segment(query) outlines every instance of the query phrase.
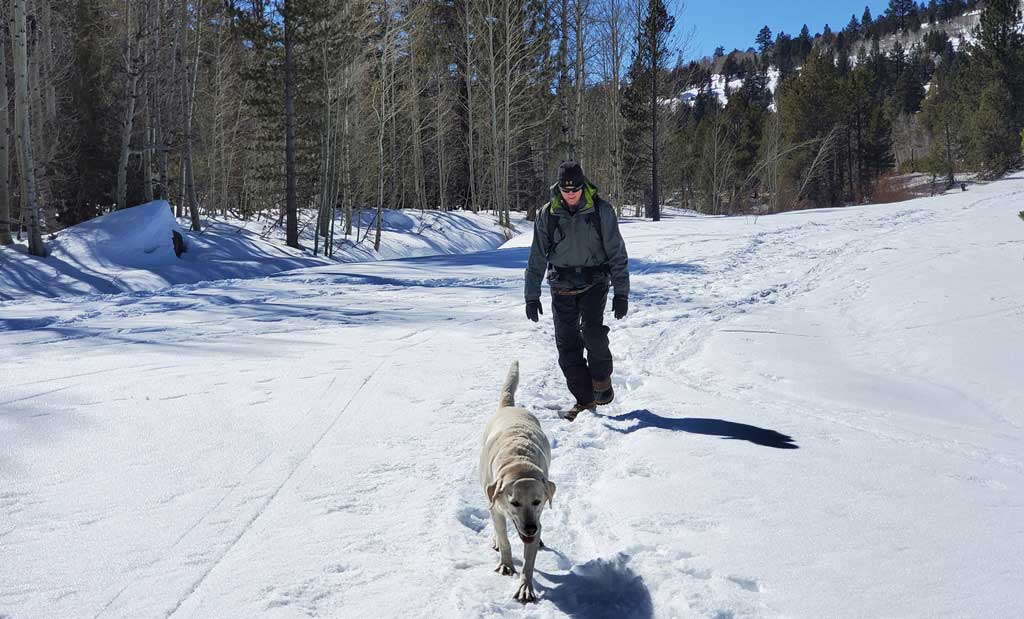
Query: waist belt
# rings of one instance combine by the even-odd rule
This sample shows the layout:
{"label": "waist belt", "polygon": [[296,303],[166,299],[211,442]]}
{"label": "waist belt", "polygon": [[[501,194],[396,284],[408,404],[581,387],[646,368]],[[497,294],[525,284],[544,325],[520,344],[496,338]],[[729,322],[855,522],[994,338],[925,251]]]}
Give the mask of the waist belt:
{"label": "waist belt", "polygon": [[609,274],[610,270],[607,265],[593,266],[569,267],[564,267],[551,264],[549,268],[557,273],[561,277],[576,275],[582,275],[590,279],[597,275],[602,275]]}

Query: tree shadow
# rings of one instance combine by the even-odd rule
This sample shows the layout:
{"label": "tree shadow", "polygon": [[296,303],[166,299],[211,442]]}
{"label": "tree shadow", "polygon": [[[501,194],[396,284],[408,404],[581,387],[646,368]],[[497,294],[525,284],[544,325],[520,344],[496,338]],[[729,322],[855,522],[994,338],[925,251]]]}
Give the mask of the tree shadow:
{"label": "tree shadow", "polygon": [[651,595],[642,578],[627,565],[631,557],[621,553],[612,559],[596,559],[574,567],[566,574],[551,574],[535,571],[554,585],[544,593],[544,599],[549,600],[569,617],[592,619],[650,619],[654,615]]}
{"label": "tree shadow", "polygon": [[744,440],[757,445],[779,449],[799,449],[791,437],[769,429],[717,419],[695,418],[670,418],[658,416],[645,408],[614,417],[597,414],[597,416],[616,421],[636,421],[626,429],[605,424],[608,428],[619,433],[628,434],[646,428],[654,428],[698,434],[720,436],[726,439]]}
{"label": "tree shadow", "polygon": [[678,263],[649,261],[630,257],[629,261],[630,273],[637,275],[662,274],[703,275],[708,271],[703,265],[697,264],[680,262]]}

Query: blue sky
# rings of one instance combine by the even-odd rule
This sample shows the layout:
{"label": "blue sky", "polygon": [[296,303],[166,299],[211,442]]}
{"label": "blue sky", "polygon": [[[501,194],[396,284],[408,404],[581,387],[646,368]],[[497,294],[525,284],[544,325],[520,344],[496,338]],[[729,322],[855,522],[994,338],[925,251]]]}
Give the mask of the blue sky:
{"label": "blue sky", "polygon": [[870,7],[873,17],[881,14],[888,5],[888,0],[789,0],[781,2],[769,2],[754,0],[687,0],[682,16],[677,15],[676,30],[688,32],[693,28],[694,36],[687,58],[710,56],[718,45],[724,46],[728,52],[737,47],[742,50],[754,45],[754,39],[761,28],[767,24],[775,36],[780,30],[793,35],[798,34],[803,24],[807,24],[812,34],[820,32],[827,22],[837,32],[849,22],[851,14],[856,14],[859,20],[866,6]]}

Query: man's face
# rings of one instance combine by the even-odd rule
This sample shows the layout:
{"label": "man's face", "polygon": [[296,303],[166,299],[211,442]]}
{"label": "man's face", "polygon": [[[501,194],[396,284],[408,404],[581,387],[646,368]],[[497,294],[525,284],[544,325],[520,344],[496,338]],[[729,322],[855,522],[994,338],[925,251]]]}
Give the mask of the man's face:
{"label": "man's face", "polygon": [[582,195],[582,187],[572,190],[568,190],[564,188],[560,188],[562,198],[567,205],[574,208],[579,205]]}

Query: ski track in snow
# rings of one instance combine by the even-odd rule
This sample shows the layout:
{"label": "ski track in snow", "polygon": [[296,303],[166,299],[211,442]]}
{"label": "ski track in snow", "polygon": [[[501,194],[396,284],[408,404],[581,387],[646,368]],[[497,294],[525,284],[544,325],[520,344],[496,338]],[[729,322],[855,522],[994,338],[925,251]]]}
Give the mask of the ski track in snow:
{"label": "ski track in snow", "polygon": [[[0,609],[16,616],[205,616],[279,616],[638,617],[813,617],[814,599],[801,608],[780,607],[799,570],[782,559],[775,574],[750,569],[732,544],[743,545],[732,512],[758,514],[755,495],[728,495],[729,505],[708,505],[723,492],[700,475],[748,470],[784,471],[799,446],[811,457],[825,444],[862,442],[882,450],[914,450],[988,469],[989,474],[953,473],[949,482],[1005,493],[1001,475],[1024,476],[1022,460],[970,433],[945,438],[940,423],[898,424],[887,407],[811,397],[789,387],[789,378],[755,366],[759,384],[745,374],[719,377],[701,361],[719,359],[722,338],[742,338],[754,359],[765,337],[829,347],[835,325],[794,322],[785,329],[756,321],[767,309],[800,312],[802,300],[825,294],[824,308],[867,343],[886,332],[846,309],[861,306],[878,278],[970,252],[971,247],[931,247],[920,261],[904,261],[891,243],[904,243],[916,229],[956,226],[964,215],[923,203],[764,218],[760,223],[732,218],[712,227],[695,225],[651,252],[645,238],[660,233],[648,224],[625,224],[633,268],[631,314],[623,321],[610,320],[617,401],[568,424],[556,416],[569,402],[555,356],[550,315],[534,326],[522,317],[520,268],[459,276],[459,266],[438,266],[444,276],[420,282],[385,265],[329,267],[265,278],[173,287],[164,291],[37,302],[34,322],[18,323],[0,342],[44,359],[61,359],[69,345],[82,358],[123,346],[145,353],[140,363],[125,355],[96,370],[69,363],[39,379],[17,358],[6,362],[17,378],[0,395],[16,425],[41,401],[63,419],[71,408],[103,409],[119,401],[117,390],[82,399],[92,380],[112,373],[153,386],[162,374],[161,410],[201,406],[215,388],[252,391],[252,406],[294,409],[279,431],[254,443],[250,461],[214,487],[182,487],[159,506],[134,502],[135,516],[167,529],[144,550],[121,550],[115,575],[40,584],[1,570]],[[559,488],[543,519],[543,541],[535,578],[540,602],[524,608],[511,599],[515,580],[492,573],[498,557],[490,548],[490,520],[476,472],[479,438],[512,355],[520,358],[523,372],[516,401],[538,415],[554,447],[551,476]],[[39,553],[46,534],[119,516],[82,509],[47,515],[41,504],[75,478],[67,473],[44,492],[30,480],[0,494],[0,545],[21,533],[16,547]],[[994,423],[1017,423],[971,395],[893,367],[895,379],[936,401],[953,401]],[[903,333],[1024,313],[1011,298],[1004,307],[897,327]],[[245,356],[270,350],[273,343],[312,374],[280,375],[286,359],[263,366]],[[846,481],[867,500],[893,490],[875,486],[852,463]],[[212,383],[208,366],[190,362],[206,354],[243,359]],[[975,211],[1020,200],[1024,190],[971,199],[960,208]],[[837,518],[871,519],[853,499],[820,507]],[[770,532],[784,498],[769,497],[758,520]],[[890,270],[855,274],[858,257],[877,254]],[[661,494],[662,509],[645,512],[637,497]],[[887,608],[896,616],[908,606],[867,606],[846,617]],[[889,367],[865,344],[855,356]],[[309,385],[276,395],[288,379]],[[179,517],[156,511],[181,501]],[[513,558],[521,570],[521,545],[513,543]],[[734,415],[752,411],[757,427]],[[0,455],[0,473],[15,468]]]}

